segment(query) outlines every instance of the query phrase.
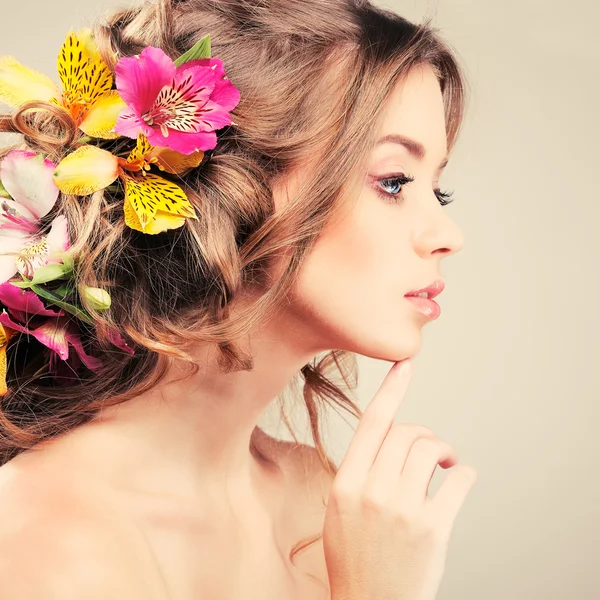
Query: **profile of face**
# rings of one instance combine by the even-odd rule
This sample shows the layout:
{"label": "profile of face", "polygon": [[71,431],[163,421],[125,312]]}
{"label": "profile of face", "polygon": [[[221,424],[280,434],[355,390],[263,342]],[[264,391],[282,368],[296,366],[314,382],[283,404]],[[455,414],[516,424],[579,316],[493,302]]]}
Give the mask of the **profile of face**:
{"label": "profile of face", "polygon": [[[432,319],[419,311],[404,294],[428,285],[437,279],[442,279],[441,260],[462,249],[464,241],[462,232],[449,216],[436,194],[447,153],[447,143],[443,101],[439,83],[432,69],[427,64],[413,69],[392,93],[378,126],[377,140],[395,133],[418,142],[425,148],[424,158],[414,157],[404,145],[390,141],[376,145],[368,159],[368,172],[360,190],[359,198],[341,212],[342,216],[327,226],[304,262],[286,310],[293,322],[300,325],[293,330],[315,350],[343,349],[374,358],[393,361],[416,355],[421,346],[421,328]],[[398,181],[402,176],[414,178],[409,184]],[[443,306],[443,294],[435,300]]]}

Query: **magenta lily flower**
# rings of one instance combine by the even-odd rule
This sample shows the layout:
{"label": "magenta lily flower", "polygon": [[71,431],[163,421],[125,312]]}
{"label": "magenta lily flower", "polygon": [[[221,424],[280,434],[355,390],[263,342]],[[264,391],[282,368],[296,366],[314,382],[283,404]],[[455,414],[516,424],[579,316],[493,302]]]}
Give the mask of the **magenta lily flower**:
{"label": "magenta lily flower", "polygon": [[185,155],[191,154],[196,151],[214,149],[217,141],[216,130],[231,124],[232,120],[229,112],[239,103],[240,93],[226,77],[222,60],[215,58],[208,58],[192,60],[177,66],[161,49],[148,46],[138,56],[122,58],[115,67],[116,85],[122,100],[128,105],[120,114],[113,131],[136,140],[141,132],[146,135],[151,145],[158,147],[166,147]]}
{"label": "magenta lily flower", "polygon": [[34,328],[28,327],[15,322],[7,312],[0,313],[0,324],[12,330],[34,336],[41,343],[55,352],[63,360],[69,359],[69,345],[73,346],[80,360],[90,369],[97,373],[102,365],[100,360],[86,353],[82,343],[78,334],[74,331],[71,319],[65,316],[56,318],[48,319],[40,325]]}
{"label": "magenta lily flower", "polygon": [[[57,164],[32,151],[14,150],[7,154],[0,163],[0,180],[11,198],[0,198],[0,283],[6,282],[18,272],[31,279],[35,269],[51,262],[59,262],[54,257],[55,253],[67,250],[70,245],[67,233],[67,224],[64,216],[60,216],[53,220],[50,232],[44,236],[40,234],[40,219],[50,212],[58,199],[59,191],[52,177]],[[20,252],[24,252],[24,257],[16,256]]]}
{"label": "magenta lily flower", "polygon": [[[91,370],[96,371],[100,368],[102,364],[100,360],[87,354],[84,348],[72,319],[60,309],[55,310],[46,308],[36,294],[29,290],[21,290],[8,282],[0,284],[0,302],[4,308],[0,316],[0,324],[13,331],[34,336],[38,341],[52,350],[63,360],[67,360],[69,356],[69,344],[74,348],[80,360]],[[43,320],[38,317],[50,317]]]}

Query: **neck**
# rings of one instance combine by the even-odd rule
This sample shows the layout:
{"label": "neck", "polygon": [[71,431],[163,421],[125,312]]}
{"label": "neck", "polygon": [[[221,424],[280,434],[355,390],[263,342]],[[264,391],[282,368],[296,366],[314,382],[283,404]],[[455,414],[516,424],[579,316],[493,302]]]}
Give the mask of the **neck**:
{"label": "neck", "polygon": [[147,392],[124,403],[105,408],[90,424],[80,427],[84,442],[75,454],[85,453],[85,465],[90,460],[100,465],[115,484],[160,493],[193,496],[210,487],[226,488],[231,499],[264,486],[257,485],[277,476],[277,470],[270,458],[268,437],[256,426],[266,409],[311,358],[321,351],[308,329],[300,336],[302,319],[289,315],[269,321],[269,326],[250,336],[242,348],[254,358],[253,370],[223,373],[219,370],[214,349],[198,348],[194,352],[201,369],[186,380],[181,365],[175,365],[162,382]]}

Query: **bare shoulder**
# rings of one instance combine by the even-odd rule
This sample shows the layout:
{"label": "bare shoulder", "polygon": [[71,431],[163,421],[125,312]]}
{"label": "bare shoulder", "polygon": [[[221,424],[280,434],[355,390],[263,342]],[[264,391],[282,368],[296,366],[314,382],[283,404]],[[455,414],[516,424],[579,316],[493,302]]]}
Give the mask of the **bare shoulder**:
{"label": "bare shoulder", "polygon": [[2,583],[1,600],[36,600],[40,598],[68,600],[78,600],[83,597],[91,600],[121,597],[139,597],[143,590],[132,579],[130,568],[131,563],[120,541],[119,531],[110,520],[109,511],[103,511],[76,486],[68,485],[68,480],[52,477],[42,468],[32,473],[34,461],[12,462],[0,467],[0,504],[3,508],[0,523],[0,579]]}
{"label": "bare shoulder", "polygon": [[334,474],[327,470],[320,457],[317,448],[305,444],[281,441],[281,452],[284,457],[288,471],[299,484],[311,490],[328,496],[329,490],[334,477]]}
{"label": "bare shoulder", "polygon": [[334,475],[324,465],[316,448],[305,444],[288,441],[278,440],[278,456],[280,465],[285,474],[289,492],[289,499],[290,507],[300,510],[294,514],[296,519],[304,518],[308,527],[313,528],[322,523]]}

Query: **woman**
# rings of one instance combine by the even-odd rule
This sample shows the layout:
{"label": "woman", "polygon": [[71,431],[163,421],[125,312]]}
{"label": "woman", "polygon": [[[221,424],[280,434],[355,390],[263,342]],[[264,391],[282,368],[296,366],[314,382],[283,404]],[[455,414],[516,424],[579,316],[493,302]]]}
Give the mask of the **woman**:
{"label": "woman", "polygon": [[[8,363],[0,426],[2,524],[0,528],[2,598],[286,599],[435,598],[452,522],[476,476],[471,467],[455,466],[440,489],[437,519],[408,500],[422,497],[434,469],[457,465],[453,450],[425,427],[391,423],[411,377],[392,369],[364,416],[340,385],[354,386],[355,353],[404,364],[420,350],[421,328],[438,313],[432,300],[407,299],[406,295],[429,286],[439,294],[441,260],[461,249],[464,236],[443,207],[450,195],[437,186],[462,120],[464,80],[455,57],[427,24],[418,26],[362,0],[159,0],[116,13],[94,27],[93,40],[122,93],[104,88],[106,105],[125,99],[125,65],[135,68],[147,47],[159,48],[175,63],[206,34],[240,97],[213,151],[198,152],[195,168],[170,173],[195,210],[175,226],[145,236],[142,216],[131,226],[139,197],[121,197],[118,182],[143,185],[135,157],[121,158],[110,185],[82,188],[73,183],[65,156],[87,142],[92,110],[85,99],[66,98],[77,70],[61,70],[63,108],[51,100],[33,102],[2,119],[3,130],[24,134],[22,149],[43,153],[62,192],[40,223],[55,232],[68,222],[68,236],[56,247],[76,257],[76,269],[64,258],[53,266],[75,279],[82,306],[60,304],[80,329],[61,329],[75,362],[58,361],[45,337],[35,334],[4,295],[5,352]],[[300,379],[316,448],[273,439],[256,425],[267,406]],[[328,402],[362,418],[339,472],[328,457],[319,434],[319,411]],[[37,273],[31,244],[14,266],[21,286],[38,295],[46,312],[61,287],[48,293],[30,283]],[[159,112],[140,114],[148,133],[174,142],[178,132],[157,121],[168,111],[162,103]],[[106,135],[93,152],[98,161],[86,177],[98,177],[121,141]],[[12,204],[6,175],[4,216],[8,224]],[[72,46],[85,53],[93,42],[71,37]],[[66,51],[58,65],[70,64]]]}

